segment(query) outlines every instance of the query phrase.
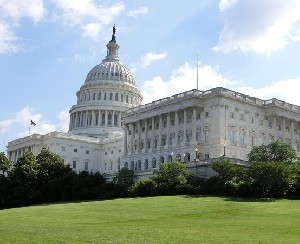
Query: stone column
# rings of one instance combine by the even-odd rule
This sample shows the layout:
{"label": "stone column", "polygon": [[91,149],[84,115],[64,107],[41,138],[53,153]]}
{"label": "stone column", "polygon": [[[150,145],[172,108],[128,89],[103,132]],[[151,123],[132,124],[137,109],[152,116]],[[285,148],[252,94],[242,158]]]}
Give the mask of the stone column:
{"label": "stone column", "polygon": [[186,136],[187,122],[187,113],[186,109],[184,109],[184,113],[183,124],[183,142],[184,146],[186,142]]}
{"label": "stone column", "polygon": [[162,113],[159,117],[159,132],[158,147],[160,151],[162,139],[162,126],[163,126],[162,122],[163,124],[162,119]]}
{"label": "stone column", "polygon": [[197,108],[193,107],[192,118],[192,144],[195,145],[197,144],[196,137],[196,109]]}
{"label": "stone column", "polygon": [[152,136],[151,145],[152,151],[155,147],[154,148],[155,145],[155,117],[152,117]]}
{"label": "stone column", "polygon": [[130,124],[129,125],[129,130],[131,131],[130,144],[130,154],[134,153],[133,152],[134,147],[133,149],[134,132],[134,128],[132,123]]}
{"label": "stone column", "polygon": [[109,111],[105,110],[105,127],[109,126],[108,125],[108,112]]}
{"label": "stone column", "polygon": [[274,115],[273,120],[273,136],[275,142],[277,139],[277,124],[276,115]]}
{"label": "stone column", "polygon": [[77,117],[78,115],[76,111],[74,114],[74,128],[78,127],[77,126]]}
{"label": "stone column", "polygon": [[282,126],[283,127],[282,130],[282,140],[285,141],[285,137],[286,123],[285,118],[282,118],[283,121]]}
{"label": "stone column", "polygon": [[294,131],[294,123],[291,119],[290,122],[290,128],[291,132],[290,130],[291,138],[291,143],[293,147],[294,148],[295,148],[295,144]]}
{"label": "stone column", "polygon": [[127,147],[128,143],[127,139],[128,141],[128,127],[126,123],[124,126],[124,156],[126,156],[128,152],[128,148]]}
{"label": "stone column", "polygon": [[178,143],[178,111],[175,111],[175,122],[174,120],[175,128],[175,136],[174,134],[175,138],[173,139],[175,139],[174,143],[175,141],[175,149],[177,147]]}
{"label": "stone column", "polygon": [[95,112],[96,111],[92,110],[92,117],[91,126],[95,126]]}
{"label": "stone column", "polygon": [[85,117],[86,115],[85,120],[85,127],[89,126],[88,125],[88,113],[89,115],[88,110],[85,111]]}
{"label": "stone column", "polygon": [[144,124],[145,128],[144,135],[144,149],[149,149],[147,147],[148,133],[148,126],[147,119],[145,119]]}
{"label": "stone column", "polygon": [[113,128],[115,123],[114,122],[114,109],[112,112],[112,126]]}
{"label": "stone column", "polygon": [[166,144],[166,148],[169,148],[170,136],[170,113],[167,113],[167,131]]}
{"label": "stone column", "polygon": [[137,138],[137,151],[139,152],[140,151],[141,137],[141,132],[140,121],[137,121],[137,127],[138,131]]}

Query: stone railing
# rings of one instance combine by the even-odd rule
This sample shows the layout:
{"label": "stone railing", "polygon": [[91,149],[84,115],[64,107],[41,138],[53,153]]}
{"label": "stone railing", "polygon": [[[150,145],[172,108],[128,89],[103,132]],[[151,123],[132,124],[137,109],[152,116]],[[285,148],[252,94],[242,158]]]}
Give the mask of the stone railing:
{"label": "stone railing", "polygon": [[174,95],[170,97],[163,98],[144,105],[141,105],[131,109],[128,109],[125,113],[126,115],[130,115],[135,113],[144,111],[161,106],[164,106],[175,101],[187,99],[193,97],[201,98],[217,96],[222,96],[231,98],[237,100],[260,106],[275,106],[280,107],[294,111],[300,111],[300,106],[295,105],[284,102],[275,98],[267,100],[264,100],[247,95],[224,88],[218,87],[205,91],[200,91],[195,89]]}

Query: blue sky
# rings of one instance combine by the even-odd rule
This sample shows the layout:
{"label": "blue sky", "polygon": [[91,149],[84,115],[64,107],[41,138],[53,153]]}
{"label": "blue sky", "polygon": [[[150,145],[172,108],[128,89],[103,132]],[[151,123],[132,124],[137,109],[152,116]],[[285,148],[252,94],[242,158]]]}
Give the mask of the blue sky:
{"label": "blue sky", "polygon": [[197,53],[199,68],[199,89],[204,90],[220,86],[264,99],[277,98],[300,106],[300,71],[299,66],[300,34],[300,0],[205,0],[197,1],[191,0],[153,1],[47,0],[0,0],[0,69],[1,75],[0,152],[8,141],[28,135],[29,120],[31,119],[38,124],[31,128],[31,133],[45,133],[56,130],[67,132],[69,123],[68,111],[72,105],[76,103],[76,92],[84,82],[86,76],[90,69],[99,64],[106,54],[106,44],[111,38],[113,23],[117,29],[116,37],[120,46],[119,55],[123,63],[134,73],[137,84],[143,93],[145,103],[196,87]]}

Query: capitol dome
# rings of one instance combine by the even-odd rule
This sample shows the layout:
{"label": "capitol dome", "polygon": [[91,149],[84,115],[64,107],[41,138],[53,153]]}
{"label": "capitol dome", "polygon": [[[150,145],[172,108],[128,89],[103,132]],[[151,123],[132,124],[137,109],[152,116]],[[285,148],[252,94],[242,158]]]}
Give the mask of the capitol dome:
{"label": "capitol dome", "polygon": [[128,68],[124,65],[123,65],[118,56],[119,45],[116,40],[115,34],[116,30],[114,26],[112,38],[107,44],[107,54],[100,64],[91,69],[86,78],[84,83],[76,94],[77,96],[77,104],[72,106],[69,112],[70,114],[70,119],[69,132],[75,134],[85,135],[99,138],[110,137],[117,135],[123,135],[122,124],[122,119],[126,110],[133,107],[140,105],[142,101],[142,96],[136,85],[134,77]]}

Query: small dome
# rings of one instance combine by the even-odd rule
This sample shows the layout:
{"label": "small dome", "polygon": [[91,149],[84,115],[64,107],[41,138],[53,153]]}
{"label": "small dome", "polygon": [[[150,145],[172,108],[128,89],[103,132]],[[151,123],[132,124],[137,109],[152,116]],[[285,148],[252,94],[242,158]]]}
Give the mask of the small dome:
{"label": "small dome", "polygon": [[85,82],[94,81],[116,81],[120,81],[127,82],[127,83],[135,85],[135,81],[133,76],[129,69],[125,66],[119,61],[114,60],[114,61],[107,60],[103,60],[100,64],[95,66],[88,74],[86,78]]}

